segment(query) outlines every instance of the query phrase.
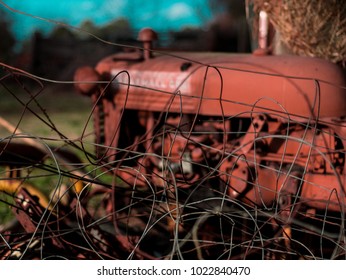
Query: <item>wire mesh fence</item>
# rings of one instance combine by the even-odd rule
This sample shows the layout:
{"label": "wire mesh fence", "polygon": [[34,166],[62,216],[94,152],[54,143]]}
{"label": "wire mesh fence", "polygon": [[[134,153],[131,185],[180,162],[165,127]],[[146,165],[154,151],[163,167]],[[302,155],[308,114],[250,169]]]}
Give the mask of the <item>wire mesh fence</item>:
{"label": "wire mesh fence", "polygon": [[[345,101],[345,82],[341,71],[333,65],[318,59],[206,53],[177,53],[153,50],[140,46],[126,46],[127,51],[103,59],[95,69],[90,67],[81,68],[73,80],[56,80],[36,75],[3,63],[0,78],[2,99],[16,109],[0,119],[2,130],[0,161],[1,165],[0,259],[276,259],[345,259],[345,146],[346,142]],[[62,95],[61,110],[67,112],[68,107],[82,119],[76,126],[64,126],[73,121],[71,115],[56,116],[46,102],[59,103],[56,85],[73,85],[88,98]],[[97,39],[104,44],[116,44]],[[38,127],[49,132],[36,131]]]}

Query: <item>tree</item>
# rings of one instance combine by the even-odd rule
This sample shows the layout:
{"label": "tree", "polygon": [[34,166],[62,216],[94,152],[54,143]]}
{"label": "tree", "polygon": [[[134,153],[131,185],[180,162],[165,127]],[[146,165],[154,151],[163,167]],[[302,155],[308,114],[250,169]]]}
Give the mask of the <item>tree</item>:
{"label": "tree", "polygon": [[15,45],[16,41],[11,31],[11,23],[4,12],[0,10],[0,36],[1,40],[0,47],[0,61],[5,62],[9,62],[13,56],[13,49]]}
{"label": "tree", "polygon": [[[99,29],[94,23],[94,22],[89,19],[88,19],[84,21],[83,21],[80,27],[81,30],[94,35],[98,36],[98,29]],[[88,36],[88,35],[82,33],[80,35],[89,37]]]}
{"label": "tree", "polygon": [[210,24],[208,34],[208,49],[212,51],[227,52],[251,52],[249,27],[246,19],[245,6],[245,0],[209,0],[209,7],[214,17],[214,21]]}
{"label": "tree", "polygon": [[120,19],[116,19],[101,27],[99,31],[102,38],[106,38],[107,40],[116,42],[119,39],[127,39],[132,37],[133,35],[133,31],[130,22],[125,18],[118,18]]}

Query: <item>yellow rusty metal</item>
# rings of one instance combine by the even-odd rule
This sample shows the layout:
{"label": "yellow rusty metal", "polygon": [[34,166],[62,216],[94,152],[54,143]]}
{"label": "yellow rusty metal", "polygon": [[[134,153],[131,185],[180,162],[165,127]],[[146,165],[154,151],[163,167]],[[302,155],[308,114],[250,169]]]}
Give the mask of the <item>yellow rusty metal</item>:
{"label": "yellow rusty metal", "polygon": [[11,195],[16,195],[17,192],[22,188],[26,189],[31,195],[39,197],[38,198],[38,200],[41,206],[45,208],[48,208],[49,204],[49,202],[46,196],[39,190],[34,186],[28,183],[15,179],[3,179],[5,180],[0,180],[0,191],[5,192]]}
{"label": "yellow rusty metal", "polygon": [[79,180],[73,180],[74,184],[74,189],[77,194],[81,194],[80,193],[83,189],[84,188],[84,184],[83,181]]}

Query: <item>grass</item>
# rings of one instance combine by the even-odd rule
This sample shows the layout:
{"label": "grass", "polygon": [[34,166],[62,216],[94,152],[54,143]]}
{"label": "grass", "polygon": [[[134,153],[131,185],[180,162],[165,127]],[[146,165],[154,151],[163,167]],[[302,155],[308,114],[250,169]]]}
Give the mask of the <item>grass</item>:
{"label": "grass", "polygon": [[[27,93],[20,90],[11,92],[5,91],[0,92],[0,116],[19,128],[22,132],[38,137],[44,137],[57,138],[58,134],[44,122],[52,124],[69,139],[75,139],[80,137],[85,126],[87,126],[86,133],[92,133],[92,123],[85,123],[90,115],[91,105],[90,98],[79,95],[70,88],[53,87],[45,89],[34,99]],[[4,128],[0,128],[0,137],[8,137],[10,132]]]}

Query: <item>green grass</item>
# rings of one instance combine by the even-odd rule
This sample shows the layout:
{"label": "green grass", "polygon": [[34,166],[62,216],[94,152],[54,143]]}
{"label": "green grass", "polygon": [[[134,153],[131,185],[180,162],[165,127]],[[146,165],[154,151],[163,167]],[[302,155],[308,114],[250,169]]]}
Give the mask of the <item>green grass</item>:
{"label": "green grass", "polygon": [[[25,92],[14,89],[12,94],[5,90],[0,92],[0,116],[8,121],[15,126],[19,125],[19,129],[25,133],[38,137],[46,137],[57,138],[58,134],[49,126],[53,125],[68,138],[73,139],[80,137],[85,126],[87,127],[86,131],[90,133],[92,130],[92,123],[86,123],[91,111],[91,102],[89,98],[80,95],[76,93],[70,88],[62,88],[57,87],[45,89],[34,99]],[[9,131],[0,127],[0,137],[8,137]]]}

